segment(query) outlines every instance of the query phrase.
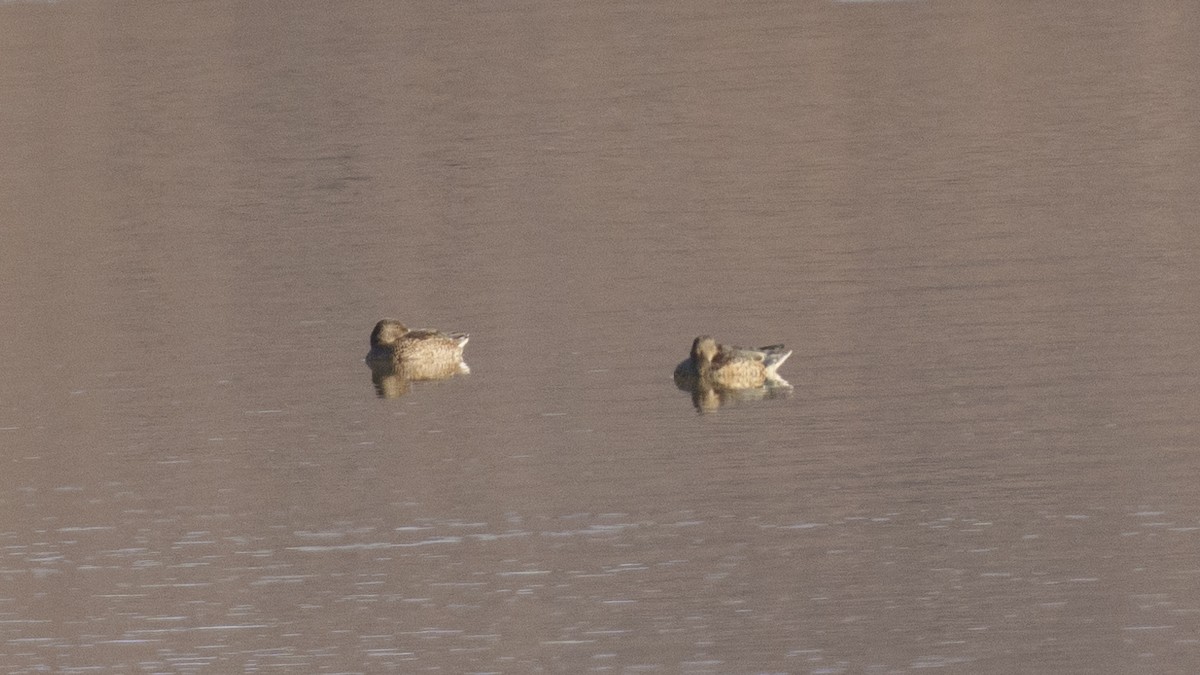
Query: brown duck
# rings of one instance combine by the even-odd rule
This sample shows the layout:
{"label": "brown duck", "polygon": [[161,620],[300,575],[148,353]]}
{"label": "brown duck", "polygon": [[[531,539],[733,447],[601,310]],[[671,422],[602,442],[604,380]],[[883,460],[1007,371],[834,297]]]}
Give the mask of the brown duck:
{"label": "brown duck", "polygon": [[469,335],[465,333],[446,333],[428,329],[410,330],[401,322],[391,319],[384,319],[377,323],[370,336],[370,349],[365,360],[373,370],[394,370],[396,375],[408,380],[443,379],[457,374],[470,372],[468,366],[463,361],[463,350],[469,339]]}
{"label": "brown duck", "polygon": [[774,345],[753,349],[718,344],[711,336],[703,335],[694,339],[689,358],[680,363],[675,370],[675,381],[712,389],[748,389],[770,386],[791,387],[786,381],[778,375],[777,369],[793,353],[782,345]]}

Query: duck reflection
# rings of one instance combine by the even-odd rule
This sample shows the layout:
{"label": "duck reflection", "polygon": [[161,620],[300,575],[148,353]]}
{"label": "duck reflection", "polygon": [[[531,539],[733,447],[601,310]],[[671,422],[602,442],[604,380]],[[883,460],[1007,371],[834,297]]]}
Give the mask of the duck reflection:
{"label": "duck reflection", "polygon": [[677,387],[692,394],[693,404],[699,412],[712,412],[724,405],[735,402],[747,402],[788,397],[793,389],[788,382],[778,375],[777,370],[792,353],[781,344],[753,349],[719,344],[709,336],[699,336],[694,340],[689,357],[679,364],[674,371],[674,380]]}
{"label": "duck reflection", "polygon": [[379,398],[395,398],[410,392],[412,382],[447,379],[456,375],[469,373],[470,369],[462,359],[463,349],[470,337],[464,333],[445,333],[434,330],[410,330],[397,320],[385,319],[377,323],[370,336],[370,350],[365,359],[372,373],[372,382]]}
{"label": "duck reflection", "polygon": [[723,406],[738,403],[743,403],[773,399],[780,399],[789,397],[793,390],[791,386],[784,384],[765,385],[761,387],[749,389],[726,389],[710,386],[700,381],[683,381],[683,377],[675,376],[675,383],[678,388],[691,394],[693,405],[699,413],[711,413]]}

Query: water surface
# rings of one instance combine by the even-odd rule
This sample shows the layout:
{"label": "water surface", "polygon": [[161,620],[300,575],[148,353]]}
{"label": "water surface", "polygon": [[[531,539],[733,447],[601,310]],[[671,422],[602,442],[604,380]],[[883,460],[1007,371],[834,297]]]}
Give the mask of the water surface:
{"label": "water surface", "polygon": [[[1192,672],[1200,668],[1197,310],[1198,15],[1186,9],[1119,3],[1014,8],[953,3],[330,3],[136,2],[0,3],[0,288],[0,462],[0,662],[8,672],[913,672]],[[697,333],[740,344],[788,343],[791,395],[729,402],[702,414],[670,375]],[[470,334],[470,374],[380,400],[363,361],[369,329],[381,317]]]}

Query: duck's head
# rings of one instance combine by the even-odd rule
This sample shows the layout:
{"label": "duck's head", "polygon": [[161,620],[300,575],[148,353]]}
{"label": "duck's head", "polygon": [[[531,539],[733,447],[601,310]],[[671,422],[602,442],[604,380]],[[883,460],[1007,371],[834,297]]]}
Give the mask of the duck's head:
{"label": "duck's head", "polygon": [[399,339],[409,332],[407,328],[401,322],[391,319],[385,319],[378,322],[375,326],[370,337],[370,343],[371,347],[390,347],[395,345]]}
{"label": "duck's head", "polygon": [[703,335],[695,338],[691,351],[691,355],[694,360],[700,362],[707,362],[712,360],[718,352],[718,347],[716,342],[711,336]]}

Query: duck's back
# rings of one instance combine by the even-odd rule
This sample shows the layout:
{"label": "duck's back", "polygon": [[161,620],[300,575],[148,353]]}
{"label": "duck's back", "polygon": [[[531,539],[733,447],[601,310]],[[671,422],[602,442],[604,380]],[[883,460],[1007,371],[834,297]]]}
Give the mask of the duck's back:
{"label": "duck's back", "polygon": [[430,363],[431,365],[441,363],[456,364],[462,360],[463,349],[470,337],[465,333],[446,333],[428,330],[417,330],[409,332],[398,341],[395,347],[395,357],[397,361]]}

